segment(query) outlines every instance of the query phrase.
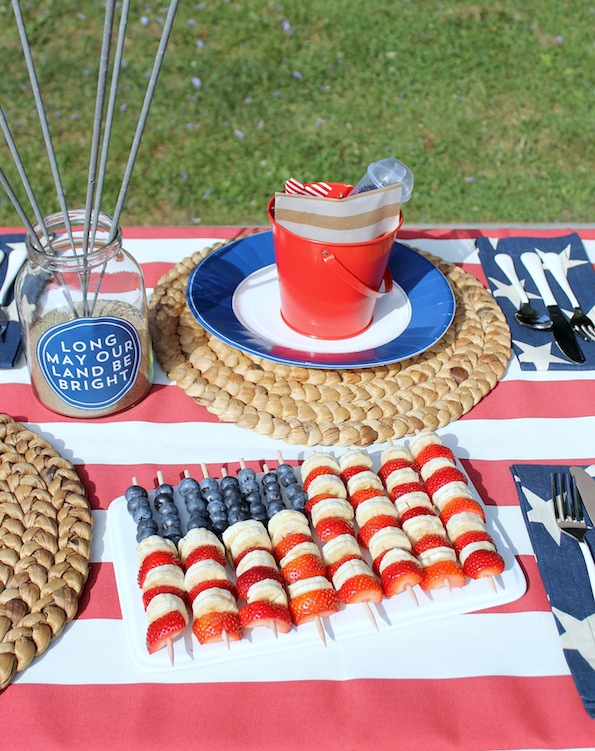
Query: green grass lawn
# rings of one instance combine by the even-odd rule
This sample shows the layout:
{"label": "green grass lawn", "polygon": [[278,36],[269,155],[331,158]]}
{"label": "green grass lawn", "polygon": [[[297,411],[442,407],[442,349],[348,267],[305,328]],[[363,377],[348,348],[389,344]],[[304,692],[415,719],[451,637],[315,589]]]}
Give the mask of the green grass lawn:
{"label": "green grass lawn", "polygon": [[[594,222],[595,6],[592,0],[485,1],[478,4],[423,0],[205,0],[201,2],[181,1],[121,224],[266,224],[266,202],[286,179],[356,181],[369,162],[394,154],[413,170],[417,184],[405,212],[405,224],[497,222]],[[104,8],[102,3],[85,0],[38,0],[22,6],[69,206],[84,205]],[[112,213],[168,3],[132,1],[103,209]],[[9,0],[0,0],[0,35],[2,70],[0,101],[45,214],[57,210],[58,206]],[[2,196],[0,225],[20,223],[10,203]],[[0,163],[16,187],[19,180],[3,143]]]}

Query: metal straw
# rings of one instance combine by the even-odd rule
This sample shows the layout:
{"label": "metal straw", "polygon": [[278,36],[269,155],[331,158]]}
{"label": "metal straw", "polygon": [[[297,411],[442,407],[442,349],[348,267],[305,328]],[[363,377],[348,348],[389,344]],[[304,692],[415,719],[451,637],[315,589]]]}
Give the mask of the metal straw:
{"label": "metal straw", "polygon": [[158,49],[149,82],[131,149],[121,188],[113,215],[112,230],[108,239],[108,243],[114,239],[119,222],[119,217],[123,207],[136,158],[142,137],[163,60],[178,4],[178,0],[172,0],[169,7]]}
{"label": "metal straw", "polygon": [[[112,218],[112,227],[106,242],[106,246],[114,240],[119,223],[119,219],[125,200],[136,158],[140,145],[166,49],[173,24],[179,0],[171,0],[155,59],[136,130],[116,205]],[[92,316],[96,304],[99,291],[107,265],[104,264],[99,278],[90,312]]]}
{"label": "metal straw", "polygon": [[102,150],[98,172],[95,200],[91,233],[91,247],[94,247],[96,233],[101,204],[110,141],[118,87],[129,11],[129,0],[124,0],[122,5],[118,36],[114,58],[106,120]]}
{"label": "metal straw", "polygon": [[87,190],[83,228],[82,249],[85,270],[83,276],[83,314],[87,316],[88,310],[87,294],[89,279],[89,271],[87,265],[87,255],[89,248],[89,236],[93,203],[102,126],[105,97],[105,89],[109,63],[115,0],[107,0],[104,22],[103,35],[98,76],[94,121],[91,145]]}
{"label": "metal straw", "polygon": [[[38,251],[45,253],[44,249],[30,221],[9,182],[3,170],[0,167],[0,183],[4,189],[20,218],[27,230],[32,241],[36,246]],[[62,277],[55,272],[52,272],[55,278],[60,282],[60,286],[66,300],[74,317],[78,317],[76,311],[71,295]]]}
{"label": "metal straw", "polygon": [[20,6],[19,0],[11,0],[14,13],[29,74],[31,84],[36,104],[41,127],[53,175],[61,210],[64,218],[66,230],[74,253],[76,252],[63,186],[61,180],[45,111],[37,78]]}
{"label": "metal straw", "polygon": [[0,106],[0,123],[7,143],[20,177],[30,203],[47,244],[48,248],[52,254],[55,254],[47,229],[43,215],[34,194],[26,171],[2,108]]}

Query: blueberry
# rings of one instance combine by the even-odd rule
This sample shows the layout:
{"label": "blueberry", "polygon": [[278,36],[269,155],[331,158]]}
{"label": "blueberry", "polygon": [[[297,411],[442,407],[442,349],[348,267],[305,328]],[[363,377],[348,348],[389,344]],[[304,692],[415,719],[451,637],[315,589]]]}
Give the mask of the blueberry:
{"label": "blueberry", "polygon": [[279,477],[286,476],[294,476],[294,470],[292,466],[286,463],[282,463],[277,467],[276,471]]}
{"label": "blueberry", "polygon": [[252,492],[254,493],[245,494],[244,499],[247,503],[254,503],[261,502],[261,496],[260,492]]}
{"label": "blueberry", "polygon": [[199,484],[201,492],[217,490],[219,489],[219,485],[216,479],[209,477],[202,480]]}
{"label": "blueberry", "polygon": [[272,503],[270,502],[281,501],[282,499],[282,495],[280,490],[270,489],[272,490],[267,490],[265,494],[265,498],[268,504]]}
{"label": "blueberry", "polygon": [[157,533],[150,528],[140,527],[137,529],[136,541],[140,543],[144,539],[151,536]]}
{"label": "blueberry", "polygon": [[187,526],[188,530],[196,528],[201,528],[210,529],[211,524],[209,519],[207,515],[201,514],[192,514],[189,518]]}
{"label": "blueberry", "polygon": [[253,492],[259,492],[260,490],[258,483],[254,480],[250,480],[245,482],[241,485],[241,490],[245,495],[249,494]]}
{"label": "blueberry", "polygon": [[126,489],[125,493],[125,497],[127,501],[134,497],[140,496],[146,498],[147,498],[147,491],[143,487],[136,485],[132,485]]}
{"label": "blueberry", "polygon": [[224,497],[225,503],[229,506],[233,502],[242,500],[242,495],[239,490],[231,489],[224,493]]}
{"label": "blueberry", "polygon": [[192,514],[200,511],[204,511],[207,507],[207,505],[202,497],[200,498],[192,496],[186,497],[186,507],[189,514]]}
{"label": "blueberry", "polygon": [[161,518],[161,524],[164,529],[167,529],[176,526],[180,527],[180,521],[178,515],[166,515]]}
{"label": "blueberry", "polygon": [[142,521],[147,520],[152,518],[151,510],[148,505],[143,505],[145,506],[140,506],[135,509],[132,514],[133,519],[137,524]]}
{"label": "blueberry", "polygon": [[226,490],[231,489],[239,489],[239,483],[238,478],[228,475],[221,479],[220,484],[221,490],[225,492]]}
{"label": "blueberry", "polygon": [[254,470],[250,468],[246,467],[241,469],[238,473],[237,478],[240,483],[243,483],[249,480],[255,480],[256,474]]}
{"label": "blueberry", "polygon": [[182,538],[181,532],[177,531],[174,533],[169,533],[164,535],[165,539],[167,539],[174,543],[176,547]]}
{"label": "blueberry", "polygon": [[224,497],[222,492],[217,488],[215,489],[209,489],[203,492],[203,496],[207,501],[214,500],[223,500]]}
{"label": "blueberry", "polygon": [[264,487],[272,483],[278,483],[277,473],[273,472],[269,472],[265,474],[264,475],[261,481]]}
{"label": "blueberry", "polygon": [[198,482],[194,479],[190,477],[184,477],[181,481],[178,486],[178,490],[183,497],[191,493],[200,493],[200,487]]}
{"label": "blueberry", "polygon": [[261,503],[257,503],[255,504],[251,504],[250,508],[250,512],[253,518],[259,518],[263,513],[266,518],[267,510],[265,505]]}
{"label": "blueberry", "polygon": [[174,503],[170,501],[162,503],[158,510],[160,515],[165,516],[174,515],[178,516],[178,510]]}
{"label": "blueberry", "polygon": [[208,513],[212,515],[214,513],[221,513],[226,514],[226,506],[223,501],[210,501],[207,506]]}
{"label": "blueberry", "polygon": [[141,496],[132,496],[127,502],[127,511],[131,514],[138,508],[142,506],[148,506],[148,498]]}
{"label": "blueberry", "polygon": [[298,484],[297,483],[293,483],[286,487],[286,494],[289,499],[291,499],[297,494],[301,492],[302,492]]}
{"label": "blueberry", "polygon": [[229,525],[227,518],[220,520],[216,521],[213,521],[213,529],[216,531],[222,532],[226,530]]}
{"label": "blueberry", "polygon": [[298,496],[291,500],[291,508],[294,510],[303,512],[305,509],[306,500],[300,496]]}
{"label": "blueberry", "polygon": [[164,494],[172,496],[174,491],[173,492],[173,488],[170,484],[166,483],[161,483],[156,490],[157,495],[158,494]]}
{"label": "blueberry", "polygon": [[226,513],[218,512],[214,512],[209,514],[212,522],[216,524],[221,521],[227,519],[227,515]]}
{"label": "blueberry", "polygon": [[162,505],[166,503],[173,503],[173,494],[169,494],[160,492],[157,492],[154,498],[154,504],[155,508],[159,511]]}

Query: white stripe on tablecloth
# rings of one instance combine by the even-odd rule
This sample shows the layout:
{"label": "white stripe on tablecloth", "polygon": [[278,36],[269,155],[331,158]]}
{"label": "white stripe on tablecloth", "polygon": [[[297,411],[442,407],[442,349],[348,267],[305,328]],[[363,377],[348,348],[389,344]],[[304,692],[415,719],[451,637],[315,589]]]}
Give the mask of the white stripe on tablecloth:
{"label": "white stripe on tablecloth", "polygon": [[[55,446],[59,446],[63,456],[75,464],[113,464],[115,456],[120,464],[132,465],[150,463],[166,465],[227,462],[234,457],[260,461],[273,456],[278,449],[286,459],[298,459],[311,454],[316,449],[303,446],[294,446],[227,423],[208,423],[209,442],[204,441],[204,422],[188,422],[164,424],[135,421],[118,423],[116,431],[111,423],[70,422],[26,423],[30,429],[40,434]],[[502,420],[459,420],[437,431],[447,445],[455,450],[459,459],[502,460],[512,456],[517,461],[579,459],[592,457],[593,445],[585,437],[595,435],[595,415],[563,419],[533,418]],[[382,450],[380,445],[369,448],[371,453]],[[196,454],[200,445],[200,457]]]}
{"label": "white stripe on tablecloth", "polygon": [[[82,619],[73,622],[45,654],[15,679],[17,683],[74,684],[109,684],[163,682],[166,675],[167,683],[252,682],[298,680],[401,679],[431,679],[471,677],[487,675],[522,676],[556,676],[569,674],[553,617],[549,612],[502,614],[479,613],[459,616],[377,632],[336,642],[329,639],[326,650],[322,645],[293,649],[274,648],[267,654],[259,653],[257,657],[233,655],[233,646],[223,662],[164,671],[150,671],[137,667],[130,657],[123,620]],[[195,643],[195,653],[202,648]]]}

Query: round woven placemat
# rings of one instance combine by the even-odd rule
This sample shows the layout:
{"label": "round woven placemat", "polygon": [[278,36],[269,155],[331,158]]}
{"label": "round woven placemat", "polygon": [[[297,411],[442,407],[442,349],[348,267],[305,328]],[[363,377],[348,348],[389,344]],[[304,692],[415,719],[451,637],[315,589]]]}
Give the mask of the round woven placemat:
{"label": "round woven placemat", "polygon": [[456,297],[456,311],[453,323],[441,340],[430,349],[415,357],[399,363],[359,369],[329,370],[290,366],[247,354],[224,343],[201,327],[188,308],[185,297],[186,284],[191,271],[206,255],[226,243],[218,243],[181,261],[160,279],[150,301],[150,320],[155,353],[166,373],[185,393],[220,419],[288,443],[311,446],[364,446],[413,433],[424,428],[433,430],[461,417],[493,389],[504,373],[511,354],[510,330],[499,306],[479,281],[453,264],[418,250],[445,274]]}
{"label": "round woven placemat", "polygon": [[87,577],[93,519],[84,489],[72,465],[58,454],[45,440],[4,414],[0,414],[0,690],[6,687],[17,672],[26,668],[36,656],[42,653],[76,614],[80,595]]}

